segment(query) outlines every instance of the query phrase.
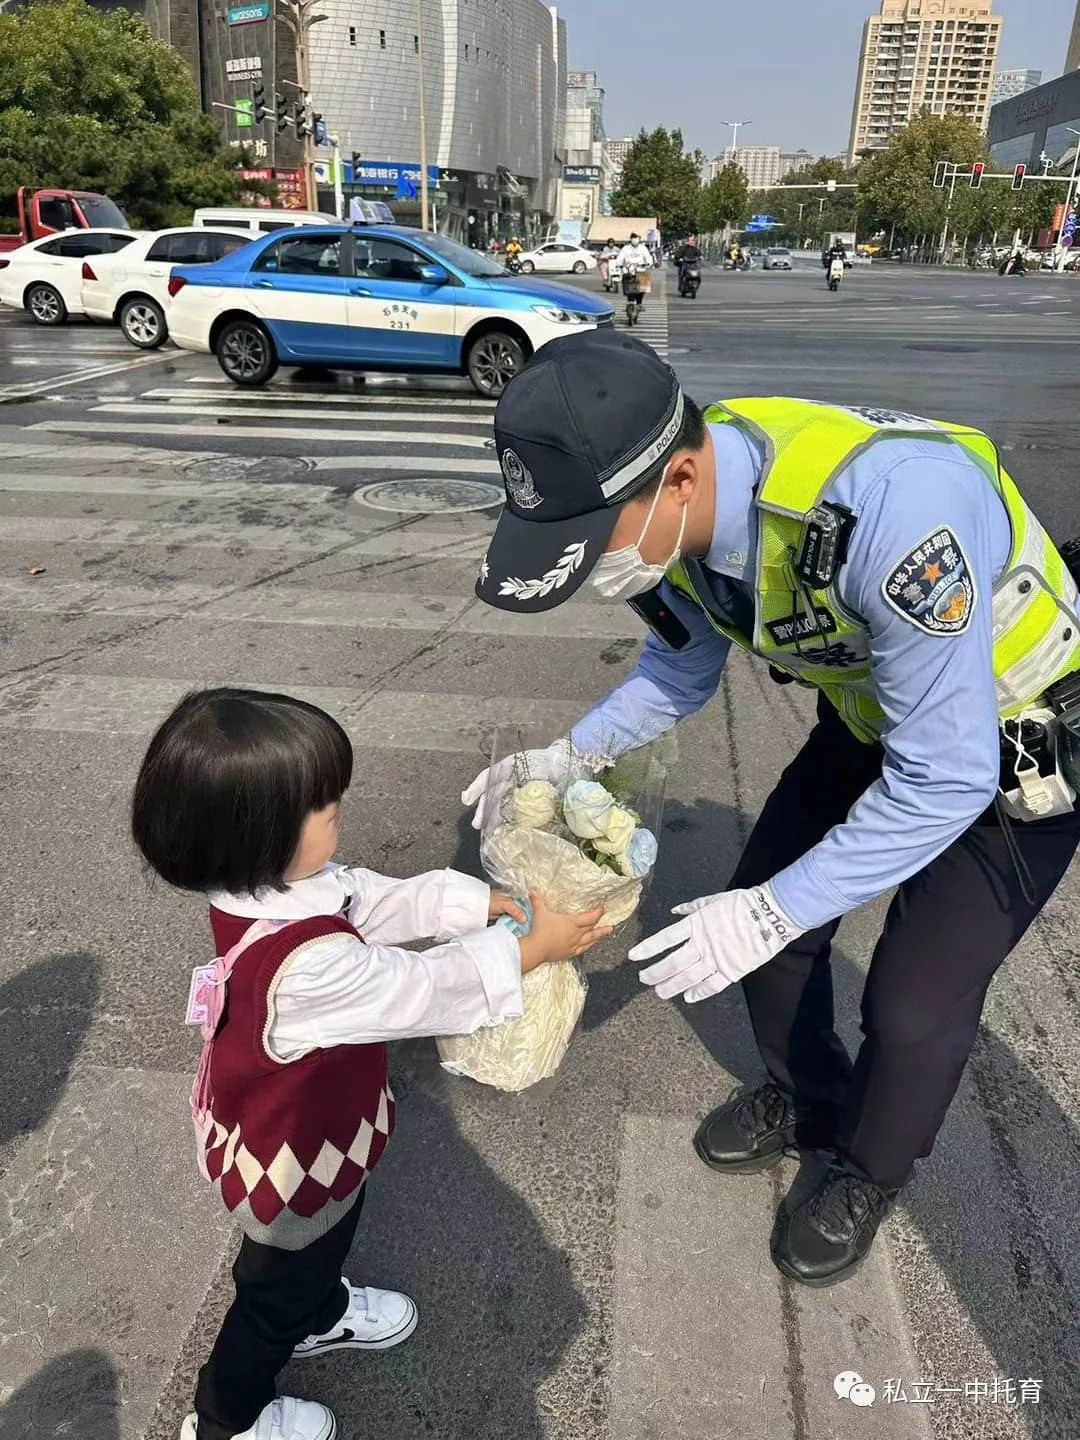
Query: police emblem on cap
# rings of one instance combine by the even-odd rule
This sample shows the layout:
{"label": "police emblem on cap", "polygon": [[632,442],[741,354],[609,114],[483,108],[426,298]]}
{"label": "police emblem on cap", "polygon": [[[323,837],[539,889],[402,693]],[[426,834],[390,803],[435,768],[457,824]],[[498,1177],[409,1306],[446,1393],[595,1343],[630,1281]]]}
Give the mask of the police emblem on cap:
{"label": "police emblem on cap", "polygon": [[511,448],[503,452],[501,459],[501,466],[508,495],[519,509],[530,510],[542,504],[542,498],[536,489],[531,473],[518,456]]}

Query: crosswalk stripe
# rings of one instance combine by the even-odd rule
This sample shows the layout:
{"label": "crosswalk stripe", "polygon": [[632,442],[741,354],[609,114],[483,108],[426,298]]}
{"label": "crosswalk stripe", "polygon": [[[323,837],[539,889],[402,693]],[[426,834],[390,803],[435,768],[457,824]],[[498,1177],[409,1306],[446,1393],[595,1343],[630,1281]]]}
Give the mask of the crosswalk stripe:
{"label": "crosswalk stripe", "polygon": [[[475,563],[470,563],[468,582],[455,594],[370,592],[292,585],[259,584],[230,591],[227,586],[174,582],[165,587],[120,585],[112,581],[54,581],[0,578],[0,608],[11,613],[117,615],[146,619],[197,619],[207,621],[364,630],[396,630],[506,636],[506,616],[473,597],[471,583]],[[641,638],[641,625],[626,605],[574,599],[546,614],[514,616],[514,640],[530,638],[567,640]]]}
{"label": "crosswalk stripe", "polygon": [[85,383],[108,376],[131,371],[162,363],[171,358],[168,353],[137,357],[110,365],[98,365],[92,368],[80,369],[70,374],[17,384],[0,386],[0,402],[27,397]]}
{"label": "crosswalk stripe", "polygon": [[[368,444],[405,443],[415,446],[431,446],[479,449],[490,448],[489,440],[483,435],[456,434],[451,429],[435,435],[409,430],[325,430],[317,424],[319,417],[316,411],[294,407],[275,409],[271,407],[249,406],[235,413],[258,419],[307,419],[313,422],[312,429],[298,431],[276,430],[269,433],[286,434],[297,433],[302,437],[361,439]],[[208,414],[206,405],[169,402],[167,409],[158,403],[130,402],[111,402],[91,407],[91,413],[140,416],[168,414],[202,416]],[[374,417],[363,411],[337,413],[334,419],[366,421]],[[227,421],[230,433],[252,433],[238,428],[230,417]],[[444,420],[445,416],[426,416],[421,418]],[[190,434],[190,426],[176,427]]]}
{"label": "crosswalk stripe", "polygon": [[[514,696],[484,697],[467,694],[298,686],[284,673],[278,686],[228,676],[228,683],[264,691],[285,687],[290,694],[326,709],[345,727],[356,747],[477,755],[490,754],[492,734],[499,729],[527,730],[550,735],[564,734],[580,718],[581,702],[541,700]],[[59,733],[90,733],[99,736],[148,735],[188,689],[219,679],[209,656],[205,676],[191,675],[180,681],[139,676],[52,672],[43,686],[41,676],[0,687],[0,728]]]}
{"label": "crosswalk stripe", "polygon": [[[355,429],[334,429],[311,426],[297,427],[248,426],[234,423],[226,427],[218,425],[148,423],[137,421],[86,421],[41,421],[27,427],[29,432],[85,435],[91,433],[172,436],[221,439],[225,430],[231,437],[272,440],[285,439],[326,442],[341,441],[356,442],[359,434]],[[499,472],[497,461],[477,457],[473,459],[438,456],[426,457],[359,454],[351,457],[336,457],[344,461],[343,468],[397,470],[425,473],[474,474]],[[384,438],[390,442],[416,444],[421,437],[391,433]],[[486,441],[462,440],[461,444],[482,449],[486,447]],[[426,443],[446,445],[446,439],[433,439]]]}
{"label": "crosswalk stripe", "polygon": [[[52,494],[137,496],[186,500],[200,500],[210,503],[246,503],[251,506],[335,500],[339,493],[335,486],[290,482],[260,482],[256,480],[214,481],[135,473],[119,475],[50,473],[35,470],[0,473],[0,492]],[[208,460],[229,458],[209,452],[192,452],[196,458]],[[50,452],[50,459],[58,458],[54,452]]]}
{"label": "crosswalk stripe", "polygon": [[[310,522],[336,493],[323,486],[266,486],[262,487],[266,504],[279,506],[281,524],[223,524],[216,520],[100,519],[81,516],[5,516],[0,524],[0,544],[28,547],[101,545],[111,548],[165,547],[170,549],[208,547],[233,551],[318,552],[341,547],[344,536],[340,517],[332,524]],[[340,554],[386,558],[453,559],[477,560],[487,547],[492,528],[444,528],[448,517],[439,516],[440,525],[429,526],[426,515],[407,527],[390,526],[384,531],[360,533]],[[227,498],[200,481],[197,488],[201,498],[213,504],[223,498],[244,499],[253,507],[261,502],[250,486],[228,486]],[[374,512],[366,510],[349,515],[354,524],[361,514],[366,524]],[[103,493],[101,486],[87,484],[79,494]],[[306,507],[303,515],[296,514],[298,507]],[[36,494],[47,487],[35,487]]]}
{"label": "crosswalk stripe", "polygon": [[414,407],[430,409],[444,405],[448,414],[460,411],[482,413],[462,415],[462,423],[484,424],[486,416],[494,413],[495,402],[463,396],[405,396],[326,393],[322,391],[306,393],[302,388],[286,392],[266,387],[256,392],[234,389],[224,394],[209,392],[204,395],[184,388],[161,387],[141,392],[140,398],[144,400],[190,401],[199,398],[213,404],[276,403],[286,404],[307,401],[314,405],[345,405],[361,407],[388,407],[400,411],[398,418],[405,422],[414,418]]}

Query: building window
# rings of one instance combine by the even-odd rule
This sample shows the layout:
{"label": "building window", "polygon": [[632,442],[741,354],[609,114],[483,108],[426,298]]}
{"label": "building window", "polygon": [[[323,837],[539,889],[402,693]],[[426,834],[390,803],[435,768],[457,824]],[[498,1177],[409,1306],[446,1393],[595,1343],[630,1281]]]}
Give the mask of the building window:
{"label": "building window", "polygon": [[419,53],[419,35],[413,35],[414,45],[414,53],[417,54]]}
{"label": "building window", "polygon": [[350,46],[355,47],[357,42],[356,35],[356,27],[353,26],[348,27],[349,42]]}
{"label": "building window", "polygon": [[386,50],[386,33],[385,29],[380,29],[379,34],[379,39],[380,49]]}

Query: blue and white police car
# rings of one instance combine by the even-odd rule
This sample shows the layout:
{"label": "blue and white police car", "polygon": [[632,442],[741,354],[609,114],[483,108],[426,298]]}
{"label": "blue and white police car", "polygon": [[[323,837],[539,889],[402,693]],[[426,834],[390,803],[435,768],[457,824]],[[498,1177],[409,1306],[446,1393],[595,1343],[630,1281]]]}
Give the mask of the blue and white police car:
{"label": "blue and white police car", "polygon": [[240,386],[262,386],[281,364],[302,367],[465,373],[483,396],[497,396],[532,354],[550,340],[575,331],[614,323],[609,302],[568,286],[509,275],[497,262],[444,236],[396,226],[343,224],[277,231],[212,264],[173,267],[169,281],[168,327],[172,340],[183,349],[215,353],[226,376]]}

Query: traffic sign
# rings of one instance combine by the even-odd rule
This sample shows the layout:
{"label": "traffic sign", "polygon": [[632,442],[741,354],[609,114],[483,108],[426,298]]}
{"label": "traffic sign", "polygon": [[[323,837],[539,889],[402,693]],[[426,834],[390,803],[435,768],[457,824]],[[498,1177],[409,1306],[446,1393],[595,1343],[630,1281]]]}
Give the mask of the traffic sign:
{"label": "traffic sign", "polygon": [[1070,209],[1066,217],[1060,238],[1060,242],[1062,246],[1067,248],[1073,245],[1077,227],[1077,214],[1075,210]]}

